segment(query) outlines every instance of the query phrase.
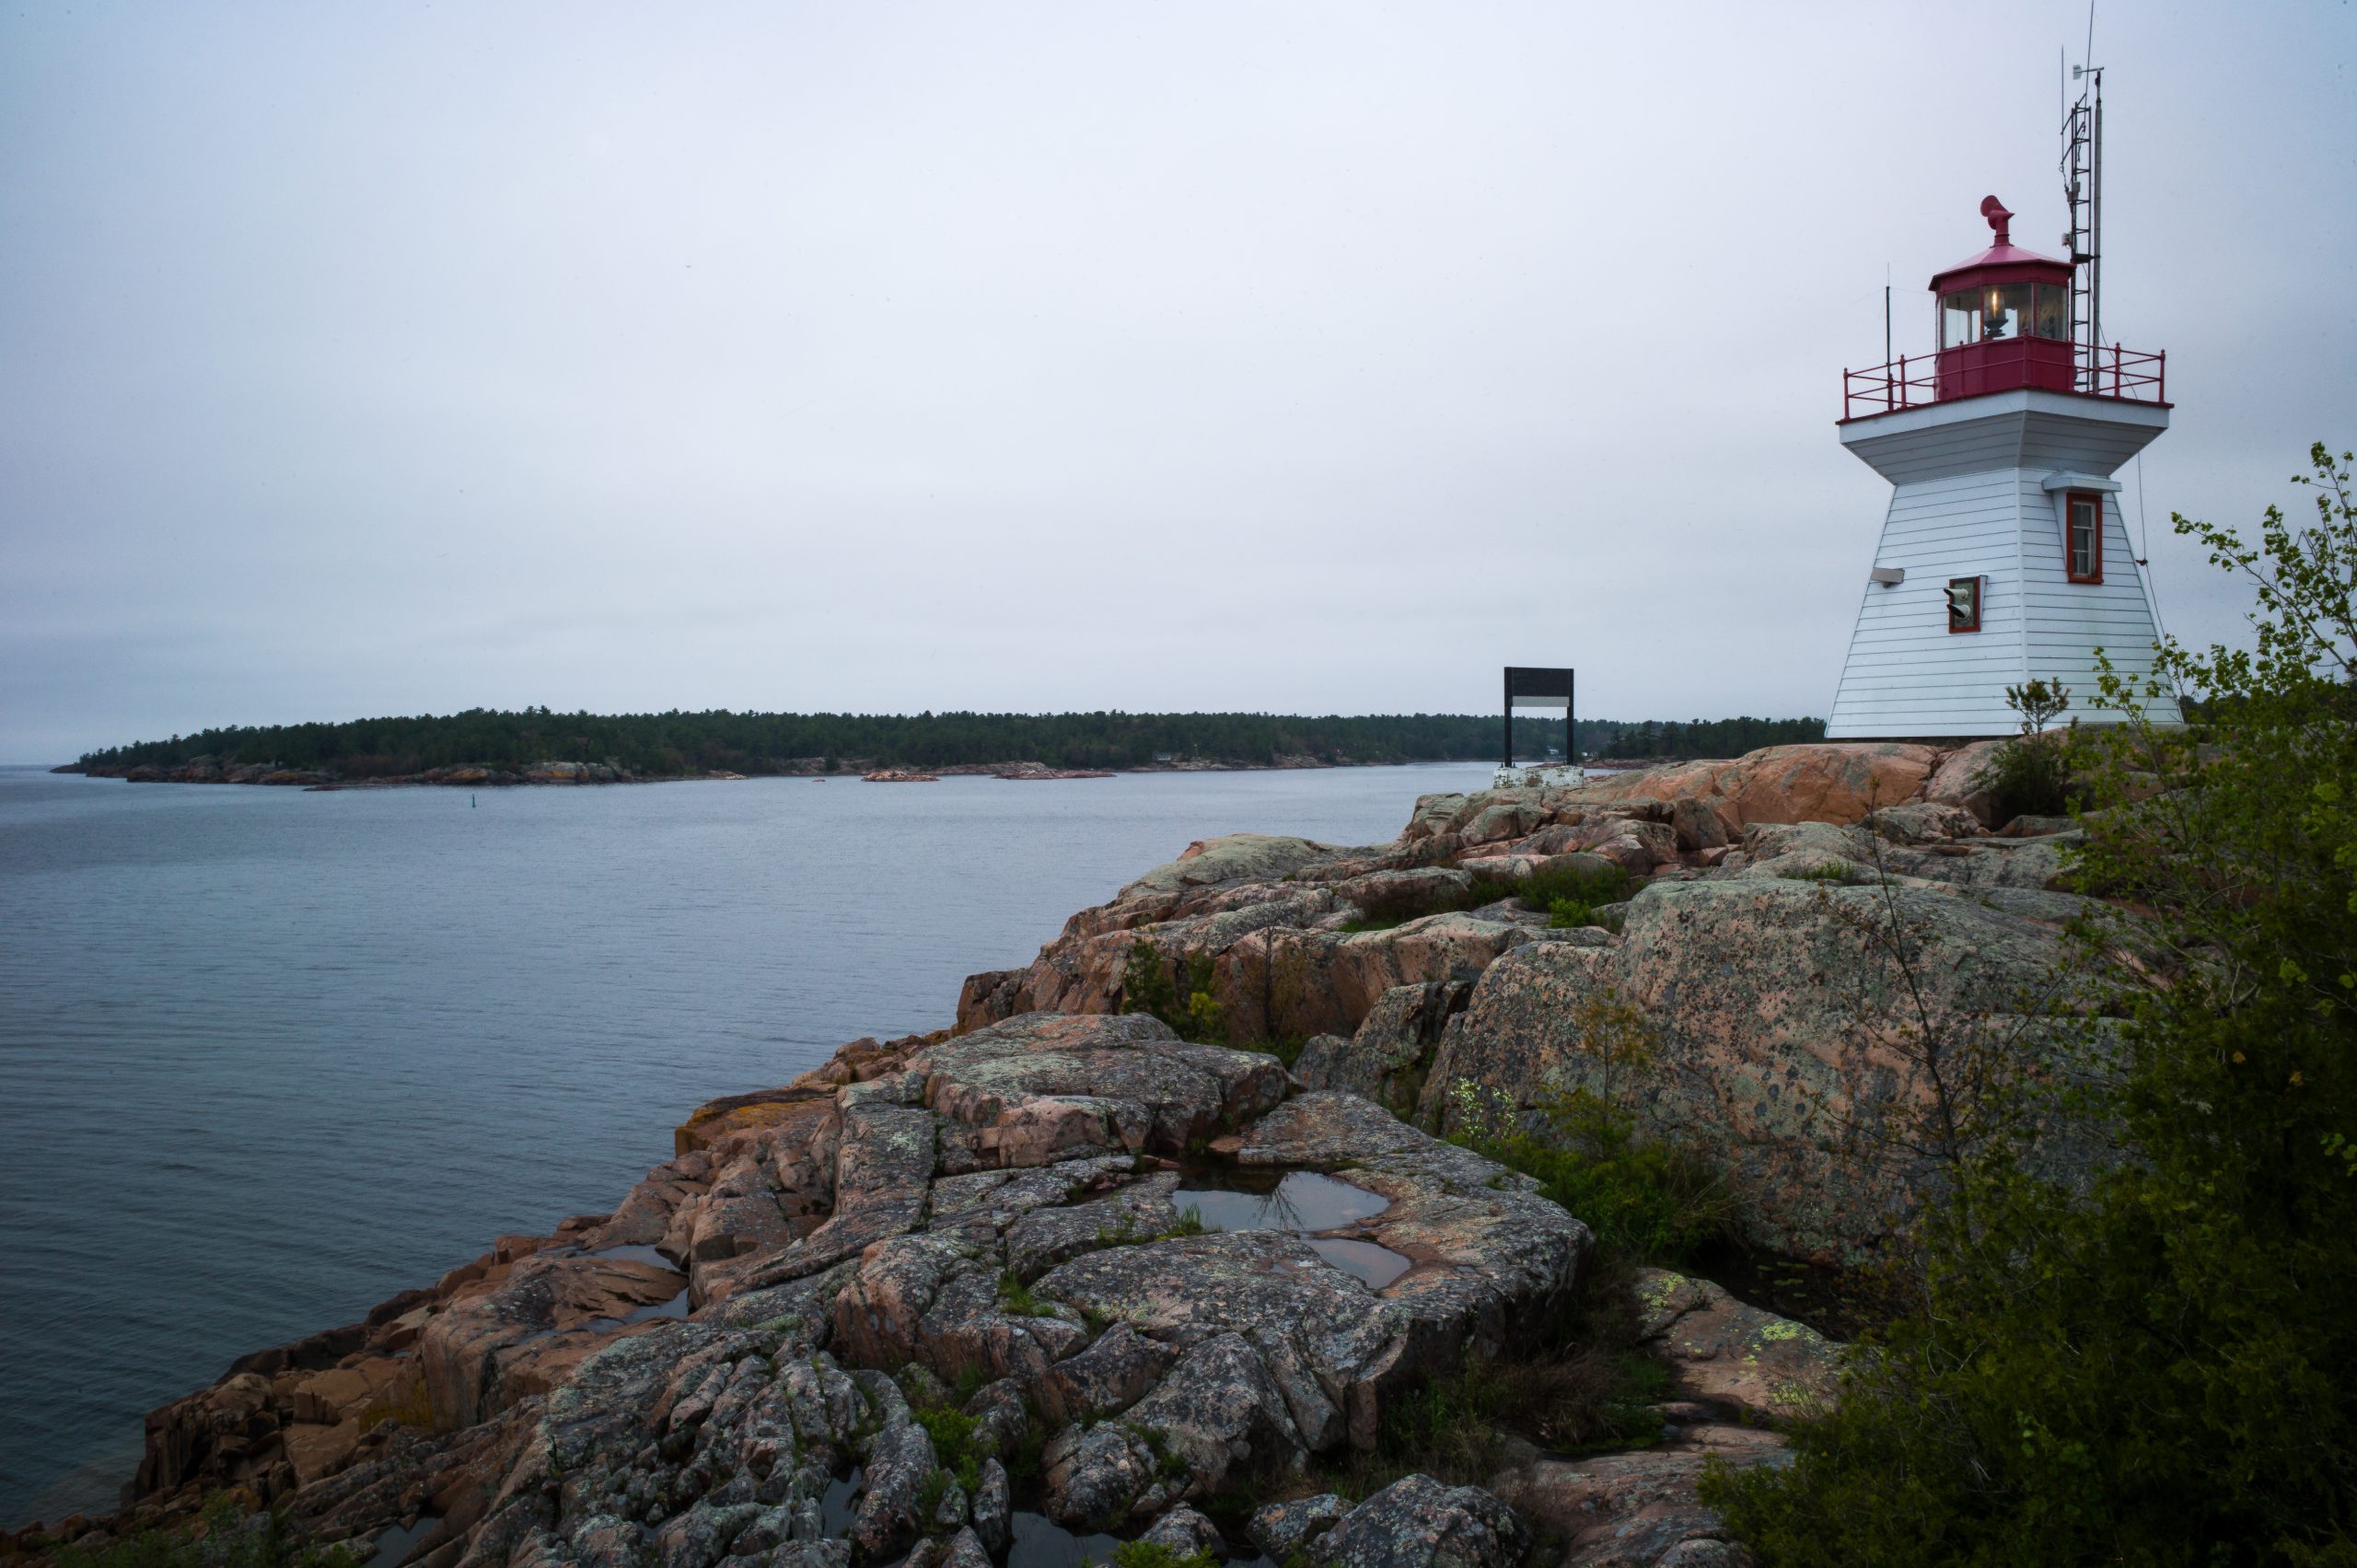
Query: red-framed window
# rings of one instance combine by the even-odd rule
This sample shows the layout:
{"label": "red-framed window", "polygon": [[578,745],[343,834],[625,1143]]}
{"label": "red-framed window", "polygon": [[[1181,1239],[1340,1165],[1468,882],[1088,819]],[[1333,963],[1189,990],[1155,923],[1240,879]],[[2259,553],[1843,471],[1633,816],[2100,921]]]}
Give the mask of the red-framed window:
{"label": "red-framed window", "polygon": [[2105,524],[2103,499],[2101,493],[2074,491],[2066,493],[2064,504],[2066,569],[2071,583],[2100,584],[2103,580],[2103,538]]}
{"label": "red-framed window", "polygon": [[1982,621],[1982,576],[1950,578],[1946,591],[1948,630],[1951,633],[1980,632]]}

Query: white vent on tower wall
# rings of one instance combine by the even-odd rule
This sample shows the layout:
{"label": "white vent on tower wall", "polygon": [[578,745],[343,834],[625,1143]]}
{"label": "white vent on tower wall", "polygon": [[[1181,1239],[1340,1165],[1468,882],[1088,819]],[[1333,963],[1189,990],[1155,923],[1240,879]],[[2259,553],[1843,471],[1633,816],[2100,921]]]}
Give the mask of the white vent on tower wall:
{"label": "white vent on tower wall", "polygon": [[1875,567],[1870,574],[1871,583],[1887,587],[1898,586],[1905,580],[1905,568],[1896,567]]}

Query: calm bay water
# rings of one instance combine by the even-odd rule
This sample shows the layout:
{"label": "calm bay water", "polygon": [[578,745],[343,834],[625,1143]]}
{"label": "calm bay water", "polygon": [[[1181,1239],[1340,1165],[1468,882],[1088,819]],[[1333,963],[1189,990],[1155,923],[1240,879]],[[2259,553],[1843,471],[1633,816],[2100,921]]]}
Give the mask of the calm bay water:
{"label": "calm bay water", "polygon": [[610,1207],[646,1167],[669,1155],[671,1126],[704,1098],[784,1082],[858,1035],[888,1037],[947,1024],[965,974],[1026,962],[1070,914],[1202,837],[1245,829],[1364,844],[1393,837],[1419,793],[1481,786],[1485,765],[1167,775],[1047,783],[961,779],[906,787],[787,780],[481,793],[424,789],[316,794],[251,787],[138,784],[0,768],[0,1526],[110,1503],[136,1463],[143,1411],[213,1378],[238,1354],[342,1321],[481,1252],[493,1236]]}

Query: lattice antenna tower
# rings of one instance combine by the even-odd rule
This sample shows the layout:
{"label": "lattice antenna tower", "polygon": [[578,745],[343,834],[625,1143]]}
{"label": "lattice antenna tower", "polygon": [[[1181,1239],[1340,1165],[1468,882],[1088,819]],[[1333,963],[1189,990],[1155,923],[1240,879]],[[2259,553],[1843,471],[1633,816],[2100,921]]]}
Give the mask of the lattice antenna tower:
{"label": "lattice antenna tower", "polygon": [[2071,78],[2081,85],[2078,98],[2065,111],[2061,127],[2062,150],[2061,168],[2071,226],[2062,239],[2072,268],[2072,330],[2079,390],[2097,392],[2101,331],[2102,137],[2102,68],[2092,64],[2093,8],[2090,5],[2087,57],[2071,70]]}

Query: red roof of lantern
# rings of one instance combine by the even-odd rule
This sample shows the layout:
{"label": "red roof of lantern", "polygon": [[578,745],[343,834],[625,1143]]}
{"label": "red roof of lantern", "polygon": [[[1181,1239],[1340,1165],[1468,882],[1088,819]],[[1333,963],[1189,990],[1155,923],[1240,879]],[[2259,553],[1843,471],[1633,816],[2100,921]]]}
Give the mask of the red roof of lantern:
{"label": "red roof of lantern", "polygon": [[1933,276],[1930,286],[1936,294],[1989,283],[2028,280],[2066,281],[2071,271],[2069,263],[2012,245],[2008,227],[2013,215],[1994,195],[1989,195],[1980,207],[1994,234],[1994,243],[1986,250]]}

